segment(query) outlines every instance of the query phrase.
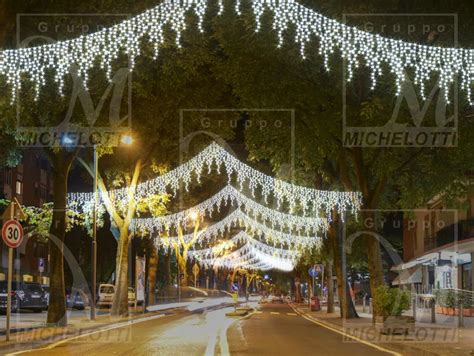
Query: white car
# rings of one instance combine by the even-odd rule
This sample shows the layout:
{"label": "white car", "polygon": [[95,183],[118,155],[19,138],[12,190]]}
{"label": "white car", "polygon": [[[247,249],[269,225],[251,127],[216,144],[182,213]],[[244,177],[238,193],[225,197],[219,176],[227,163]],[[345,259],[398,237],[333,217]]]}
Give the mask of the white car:
{"label": "white car", "polygon": [[115,292],[115,286],[111,284],[100,284],[99,287],[98,291],[97,306],[101,306],[108,307],[112,306],[114,296]]}

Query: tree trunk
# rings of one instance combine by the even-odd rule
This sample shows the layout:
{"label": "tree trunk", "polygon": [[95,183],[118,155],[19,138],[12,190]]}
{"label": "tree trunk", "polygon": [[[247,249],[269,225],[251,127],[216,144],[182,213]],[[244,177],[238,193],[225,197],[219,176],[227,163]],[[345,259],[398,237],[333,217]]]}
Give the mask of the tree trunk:
{"label": "tree trunk", "polygon": [[333,265],[332,261],[329,261],[326,265],[326,273],[328,294],[327,297],[327,313],[334,313],[334,295],[333,274],[333,270],[332,272]]}
{"label": "tree trunk", "polygon": [[148,305],[154,305],[156,302],[155,290],[156,288],[156,278],[158,262],[158,252],[156,248],[152,242],[151,249],[149,257],[148,266]]}
{"label": "tree trunk", "polygon": [[[179,266],[179,271],[180,275],[178,276],[179,282],[181,287],[186,287],[187,285],[187,277],[188,279],[187,270],[187,261],[181,256],[179,256],[177,260],[177,262]],[[182,274],[182,279],[181,277]]]}
{"label": "tree trunk", "polygon": [[[374,236],[366,234],[367,235],[363,235],[364,241],[366,248],[368,267],[370,278],[370,286],[372,298],[375,298],[375,291],[379,285],[383,285],[383,271],[380,244],[378,240]],[[366,210],[362,212],[362,214],[365,223],[369,218],[371,222],[375,219],[374,212],[370,210]],[[376,314],[374,310],[373,314],[373,320],[375,323]]]}
{"label": "tree trunk", "polygon": [[164,285],[168,287],[169,286],[172,284],[171,271],[171,253],[169,253],[164,256]]}
{"label": "tree trunk", "polygon": [[64,270],[64,259],[63,255],[66,226],[67,190],[67,181],[70,168],[74,155],[61,151],[55,154],[51,154],[51,161],[53,168],[53,178],[54,182],[53,189],[54,194],[52,223],[50,229],[50,234],[55,238],[49,240],[50,260],[50,294],[47,319],[47,323],[59,326],[67,326],[67,319],[65,299]]}
{"label": "tree trunk", "polygon": [[130,238],[127,225],[126,227],[120,227],[120,237],[118,243],[117,254],[119,254],[117,257],[118,264],[116,268],[117,272],[115,286],[115,292],[111,314],[113,316],[128,316],[128,277],[129,250]]}
{"label": "tree trunk", "polygon": [[337,217],[333,218],[333,223],[330,227],[328,234],[332,243],[333,255],[336,272],[338,296],[339,298],[340,314],[343,319],[357,318],[358,316],[352,301],[348,296],[349,294],[345,264],[344,247],[344,239],[342,225],[342,221]]}
{"label": "tree trunk", "polygon": [[345,317],[347,309],[345,306],[346,305],[345,300],[343,282],[342,264],[340,256],[340,251],[335,224],[338,223],[334,220],[329,229],[328,234],[331,244],[333,255],[333,259],[335,267],[336,275],[337,290],[340,310],[340,315],[343,319]]}
{"label": "tree trunk", "polygon": [[293,279],[293,283],[295,290],[295,303],[302,303],[301,289],[300,285],[301,281],[301,270],[300,272],[297,268],[295,271],[296,273],[294,278]]}

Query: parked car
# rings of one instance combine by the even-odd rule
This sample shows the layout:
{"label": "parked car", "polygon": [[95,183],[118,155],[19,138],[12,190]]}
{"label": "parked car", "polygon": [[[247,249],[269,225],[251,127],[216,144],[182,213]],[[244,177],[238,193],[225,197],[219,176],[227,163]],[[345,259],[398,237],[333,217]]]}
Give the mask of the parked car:
{"label": "parked car", "polygon": [[128,301],[129,305],[134,305],[135,303],[136,298],[136,294],[134,288],[130,287],[128,289]]}
{"label": "parked car", "polygon": [[115,292],[115,286],[111,284],[100,284],[99,287],[97,295],[97,300],[96,305],[100,307],[101,306],[108,307],[112,306],[114,296]]}
{"label": "parked car", "polygon": [[[11,301],[12,305],[12,312],[17,312],[21,309],[31,310],[38,313],[48,309],[48,304],[47,295],[46,293],[39,283],[24,282],[12,281],[12,297]],[[7,281],[0,281],[0,311],[6,311],[7,307]]]}
{"label": "parked car", "polygon": [[67,307],[72,309],[83,310],[85,307],[87,300],[86,296],[84,294],[81,290],[74,288],[67,288],[66,291],[66,303]]}

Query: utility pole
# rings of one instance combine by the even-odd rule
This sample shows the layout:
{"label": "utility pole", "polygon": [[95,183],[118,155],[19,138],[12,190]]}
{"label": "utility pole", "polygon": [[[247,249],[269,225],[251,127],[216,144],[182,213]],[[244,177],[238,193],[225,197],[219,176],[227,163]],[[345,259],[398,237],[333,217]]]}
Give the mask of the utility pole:
{"label": "utility pole", "polygon": [[91,300],[90,307],[90,317],[92,321],[96,319],[96,288],[97,248],[97,206],[98,166],[98,162],[97,147],[98,146],[94,145],[93,150],[93,164],[94,168],[93,187],[93,219],[92,234],[93,232],[92,241],[92,274],[91,278],[92,282]]}

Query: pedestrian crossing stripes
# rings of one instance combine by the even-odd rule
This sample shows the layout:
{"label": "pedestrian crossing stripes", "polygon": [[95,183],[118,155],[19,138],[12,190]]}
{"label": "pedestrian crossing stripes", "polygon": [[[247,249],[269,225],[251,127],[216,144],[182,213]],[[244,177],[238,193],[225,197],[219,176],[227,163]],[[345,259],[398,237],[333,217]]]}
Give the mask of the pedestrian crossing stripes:
{"label": "pedestrian crossing stripes", "polygon": [[289,316],[299,316],[297,315],[299,314],[290,312],[284,313],[276,312],[260,311],[255,311],[255,314],[270,313],[272,315],[276,315],[285,314]]}

